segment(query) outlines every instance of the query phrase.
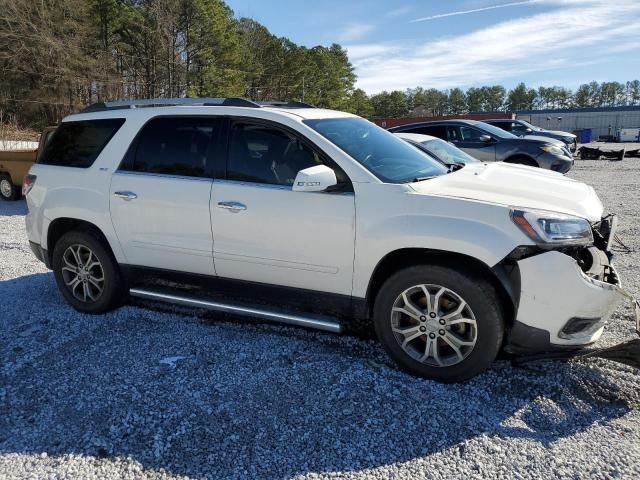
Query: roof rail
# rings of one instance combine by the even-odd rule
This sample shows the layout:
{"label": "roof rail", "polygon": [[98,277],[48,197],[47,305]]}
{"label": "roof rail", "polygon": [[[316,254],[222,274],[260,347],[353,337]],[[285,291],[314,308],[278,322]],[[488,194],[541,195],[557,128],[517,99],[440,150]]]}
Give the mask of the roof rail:
{"label": "roof rail", "polygon": [[260,102],[256,102],[258,105],[263,106],[280,107],[287,108],[315,108],[313,105],[302,102],[294,101],[262,101]]}
{"label": "roof rail", "polygon": [[291,101],[256,102],[238,97],[220,98],[190,98],[166,98],[144,99],[124,100],[94,103],[83,109],[80,113],[86,113],[106,111],[110,110],[129,109],[162,106],[182,106],[186,105],[203,106],[233,106],[240,107],[259,108],[265,106],[270,106],[288,108],[313,108],[313,106],[301,102]]}

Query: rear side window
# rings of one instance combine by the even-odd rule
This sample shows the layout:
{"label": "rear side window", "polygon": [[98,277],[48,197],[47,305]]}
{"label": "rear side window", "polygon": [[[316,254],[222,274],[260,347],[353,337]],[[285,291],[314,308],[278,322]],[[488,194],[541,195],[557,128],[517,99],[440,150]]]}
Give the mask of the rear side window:
{"label": "rear side window", "polygon": [[446,131],[446,126],[427,126],[423,127],[418,127],[411,129],[402,131],[407,132],[432,136],[446,140],[447,136]]}
{"label": "rear side window", "polygon": [[139,135],[132,162],[125,162],[121,169],[151,173],[198,177],[207,176],[207,160],[211,155],[211,151],[215,144],[214,138],[217,134],[217,127],[219,121],[209,118],[162,117],[154,119],[146,124]]}
{"label": "rear side window", "polygon": [[488,123],[509,132],[513,130],[514,124],[510,122],[486,122]]}
{"label": "rear side window", "polygon": [[125,119],[101,119],[94,120],[63,122],[47,142],[38,160],[39,164],[81,168],[87,168],[91,166],[113,136],[124,123]]}

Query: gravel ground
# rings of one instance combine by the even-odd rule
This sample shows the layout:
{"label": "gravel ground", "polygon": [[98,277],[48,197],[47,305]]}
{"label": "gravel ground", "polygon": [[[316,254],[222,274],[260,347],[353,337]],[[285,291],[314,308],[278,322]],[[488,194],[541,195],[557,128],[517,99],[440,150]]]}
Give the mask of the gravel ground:
{"label": "gravel ground", "polygon": [[[637,370],[598,358],[569,363],[543,362],[526,369],[512,367],[508,361],[498,361],[490,371],[463,385],[443,385],[411,377],[394,369],[376,342],[216,316],[154,310],[131,305],[104,316],[85,316],[74,311],[59,297],[52,274],[30,254],[24,231],[25,202],[0,203],[0,478],[271,478],[534,478],[640,478],[640,377]],[[594,185],[608,209],[621,215],[620,237],[634,251],[619,255],[617,264],[625,285],[635,295],[640,295],[640,158],[621,162],[578,161],[570,176]],[[615,314],[601,344],[614,344],[632,336],[631,309],[625,306]]]}

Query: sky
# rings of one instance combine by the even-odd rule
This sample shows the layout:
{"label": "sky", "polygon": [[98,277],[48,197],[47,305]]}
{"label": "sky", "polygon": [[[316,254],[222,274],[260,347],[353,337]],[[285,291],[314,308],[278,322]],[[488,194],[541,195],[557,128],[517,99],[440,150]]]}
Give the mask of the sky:
{"label": "sky", "polygon": [[347,49],[358,78],[356,86],[371,94],[382,91],[417,87],[445,89],[498,84],[510,88],[522,81],[533,87],[558,85],[573,88],[590,81],[622,81],[640,79],[640,0],[321,0],[225,0],[238,17],[251,17],[263,24],[273,33],[308,47],[338,43]]}

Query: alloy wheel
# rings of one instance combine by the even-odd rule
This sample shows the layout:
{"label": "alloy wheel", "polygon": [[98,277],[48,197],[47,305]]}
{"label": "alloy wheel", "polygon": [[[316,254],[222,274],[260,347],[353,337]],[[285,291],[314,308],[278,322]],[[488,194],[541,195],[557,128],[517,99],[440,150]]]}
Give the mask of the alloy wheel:
{"label": "alloy wheel", "polygon": [[459,295],[450,289],[439,285],[425,284],[413,286],[403,291],[396,299],[393,305],[390,318],[393,334],[401,348],[413,359],[430,366],[443,367],[455,365],[463,361],[472,352],[477,340],[477,324],[476,319],[468,303]]}
{"label": "alloy wheel", "polygon": [[61,269],[64,282],[75,298],[83,302],[88,303],[97,301],[100,297],[104,289],[104,271],[102,265],[93,251],[85,245],[75,244],[68,247],[65,251],[62,258],[63,262]]}
{"label": "alloy wheel", "polygon": [[3,179],[0,179],[0,193],[6,198],[12,197],[11,196],[13,192],[13,187],[9,180],[5,178],[1,178]]}

